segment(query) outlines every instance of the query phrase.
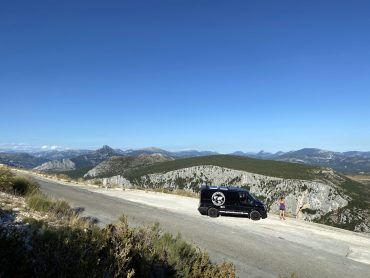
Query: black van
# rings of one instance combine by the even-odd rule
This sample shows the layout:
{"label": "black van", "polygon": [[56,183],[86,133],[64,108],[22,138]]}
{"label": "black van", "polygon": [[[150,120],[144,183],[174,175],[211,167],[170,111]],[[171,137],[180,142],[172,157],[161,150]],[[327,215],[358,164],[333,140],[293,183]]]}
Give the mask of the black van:
{"label": "black van", "polygon": [[267,207],[262,202],[255,198],[246,190],[242,188],[229,186],[202,186],[201,190],[200,199],[198,210],[202,215],[207,215],[211,217],[217,217],[220,215],[225,215],[246,216],[253,220],[258,220],[261,218],[267,218]]}

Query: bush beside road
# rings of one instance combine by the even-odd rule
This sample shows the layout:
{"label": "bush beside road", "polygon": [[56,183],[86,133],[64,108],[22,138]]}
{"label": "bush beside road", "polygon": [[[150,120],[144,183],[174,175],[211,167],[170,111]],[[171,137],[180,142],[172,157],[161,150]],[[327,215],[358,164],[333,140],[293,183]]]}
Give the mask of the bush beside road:
{"label": "bush beside road", "polygon": [[174,236],[161,230],[157,224],[151,227],[129,227],[126,217],[122,216],[117,223],[108,225],[103,228],[96,225],[92,219],[79,217],[78,212],[70,207],[67,202],[51,199],[39,190],[37,183],[25,178],[15,177],[7,168],[1,168],[0,175],[1,206],[0,211],[1,218],[0,227],[0,277],[119,277],[236,277],[233,264],[226,262],[218,264],[212,264],[207,253],[182,239],[181,235]]}

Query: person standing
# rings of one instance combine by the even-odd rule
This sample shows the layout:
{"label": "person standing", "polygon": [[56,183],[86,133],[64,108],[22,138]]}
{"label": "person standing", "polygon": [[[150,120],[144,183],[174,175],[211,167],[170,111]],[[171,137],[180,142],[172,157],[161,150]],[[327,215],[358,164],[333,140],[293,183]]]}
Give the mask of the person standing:
{"label": "person standing", "polygon": [[280,214],[279,212],[280,219],[286,220],[285,217],[285,202],[284,197],[280,197],[279,201],[278,199],[279,208]]}

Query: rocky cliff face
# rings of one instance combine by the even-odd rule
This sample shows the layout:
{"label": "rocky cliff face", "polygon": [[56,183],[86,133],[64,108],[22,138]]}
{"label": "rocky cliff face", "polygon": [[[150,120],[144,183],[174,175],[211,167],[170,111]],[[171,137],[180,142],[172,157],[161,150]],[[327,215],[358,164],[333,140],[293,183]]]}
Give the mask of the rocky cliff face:
{"label": "rocky cliff face", "polygon": [[361,208],[355,205],[350,196],[346,195],[342,189],[337,185],[346,181],[331,169],[320,169],[320,180],[310,180],[288,179],[274,177],[209,165],[196,166],[163,173],[156,173],[143,176],[130,181],[123,176],[115,176],[110,178],[100,179],[105,186],[109,186],[109,184],[121,185],[125,187],[137,186],[147,188],[185,189],[198,192],[203,184],[240,186],[247,189],[254,195],[268,206],[270,212],[278,212],[278,206],[277,201],[280,196],[284,196],[286,203],[286,212],[294,217],[305,220],[318,222],[351,230],[361,232],[370,233],[370,210],[365,208]]}
{"label": "rocky cliff face", "polygon": [[106,185],[110,183],[119,184],[126,186],[136,185],[148,188],[161,188],[176,189],[178,188],[199,191],[201,184],[226,185],[234,185],[246,188],[253,194],[266,203],[271,211],[278,211],[277,201],[280,196],[284,196],[286,201],[287,213],[294,215],[307,220],[315,220],[330,212],[346,206],[350,198],[343,194],[339,188],[332,184],[327,184],[322,181],[312,181],[285,179],[261,175],[214,166],[197,166],[164,173],[149,174],[138,179],[131,183],[125,178],[119,176],[101,180]]}
{"label": "rocky cliff face", "polygon": [[140,183],[146,187],[165,187],[169,188],[178,187],[198,191],[201,184],[225,185],[234,185],[247,188],[250,192],[265,202],[271,211],[278,211],[277,201],[280,196],[284,196],[286,202],[287,212],[307,220],[312,220],[317,219],[331,211],[341,208],[347,205],[349,200],[340,190],[333,185],[326,184],[321,181],[294,180],[271,177],[240,171],[214,166],[197,166],[160,174],[151,174],[141,178]]}
{"label": "rocky cliff face", "polygon": [[350,205],[331,212],[321,218],[318,222],[330,225],[337,227],[359,232],[370,234],[370,209],[355,207],[350,204]]}
{"label": "rocky cliff face", "polygon": [[130,181],[124,177],[120,175],[116,175],[118,176],[114,176],[107,178],[95,179],[100,181],[104,187],[121,186],[127,188],[133,187]]}
{"label": "rocky cliff face", "polygon": [[55,160],[44,163],[39,166],[35,167],[34,170],[43,171],[63,171],[74,170],[76,167],[74,162],[69,159],[64,159],[60,160]]}

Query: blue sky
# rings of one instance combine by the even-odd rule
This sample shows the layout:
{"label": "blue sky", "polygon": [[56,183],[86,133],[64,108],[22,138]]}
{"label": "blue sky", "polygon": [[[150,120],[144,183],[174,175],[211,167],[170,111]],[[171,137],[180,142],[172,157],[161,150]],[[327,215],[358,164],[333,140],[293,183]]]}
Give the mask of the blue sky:
{"label": "blue sky", "polygon": [[215,0],[157,1],[4,1],[0,1],[0,91],[1,101],[0,144],[58,145],[75,148],[95,148],[105,144],[122,148],[135,148],[155,146],[172,150],[197,149],[231,152],[236,150],[251,151],[285,151],[308,147],[315,147],[337,151],[356,150],[370,151],[370,1],[219,1]]}

